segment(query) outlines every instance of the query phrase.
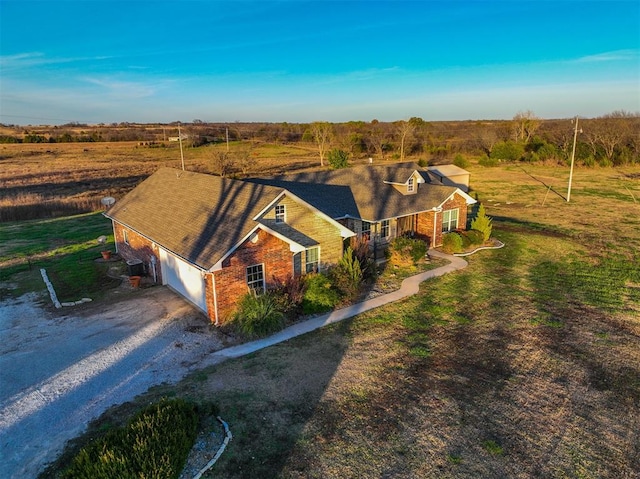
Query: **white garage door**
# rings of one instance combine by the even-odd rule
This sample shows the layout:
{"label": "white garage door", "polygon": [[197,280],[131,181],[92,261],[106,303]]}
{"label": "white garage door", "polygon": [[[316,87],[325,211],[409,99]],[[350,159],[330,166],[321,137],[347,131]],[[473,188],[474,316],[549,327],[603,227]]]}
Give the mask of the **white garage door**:
{"label": "white garage door", "polygon": [[206,312],[205,283],[200,271],[182,260],[161,249],[160,248],[159,252],[163,283],[171,287],[184,296],[201,309]]}

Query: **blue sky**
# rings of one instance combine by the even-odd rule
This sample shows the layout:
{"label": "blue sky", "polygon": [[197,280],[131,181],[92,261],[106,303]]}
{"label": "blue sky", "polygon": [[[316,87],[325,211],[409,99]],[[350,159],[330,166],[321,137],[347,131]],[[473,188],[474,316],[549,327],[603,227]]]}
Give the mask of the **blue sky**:
{"label": "blue sky", "polygon": [[35,124],[191,121],[195,119],[214,122],[252,121],[289,122],[369,120],[393,121],[417,116],[427,120],[506,119],[528,109],[543,118],[594,117],[616,110],[640,111],[640,1],[539,0],[465,1],[255,1],[67,1],[0,0],[0,123]]}

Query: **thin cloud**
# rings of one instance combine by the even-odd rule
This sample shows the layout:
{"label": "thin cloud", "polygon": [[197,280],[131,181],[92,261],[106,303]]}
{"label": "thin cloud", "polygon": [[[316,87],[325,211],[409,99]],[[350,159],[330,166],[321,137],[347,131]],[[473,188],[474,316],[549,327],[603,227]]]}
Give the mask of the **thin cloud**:
{"label": "thin cloud", "polygon": [[638,51],[630,49],[625,50],[620,50],[585,56],[579,58],[574,60],[575,63],[597,63],[602,62],[623,61],[637,59],[640,55]]}
{"label": "thin cloud", "polygon": [[162,86],[170,81],[166,81],[152,83],[146,82],[126,81],[110,78],[85,77],[80,79],[87,83],[97,86],[106,91],[107,94],[113,97],[130,99],[139,98],[147,98],[155,95]]}
{"label": "thin cloud", "polygon": [[69,63],[91,61],[99,61],[112,58],[108,56],[82,57],[47,57],[43,52],[27,52],[17,54],[0,56],[0,67],[4,70],[14,70],[25,69],[47,65],[65,64]]}

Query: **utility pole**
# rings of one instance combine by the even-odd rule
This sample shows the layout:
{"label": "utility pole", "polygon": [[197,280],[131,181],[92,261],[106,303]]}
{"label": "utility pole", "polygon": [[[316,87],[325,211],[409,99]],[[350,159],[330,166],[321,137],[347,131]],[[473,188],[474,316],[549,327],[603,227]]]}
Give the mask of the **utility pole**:
{"label": "utility pole", "polygon": [[184,164],[184,160],[182,144],[182,139],[180,127],[180,124],[178,124],[178,129],[179,137],[178,135],[180,148],[181,158],[182,170],[184,171],[185,169]]}
{"label": "utility pole", "polygon": [[566,201],[569,202],[570,200],[572,181],[573,172],[575,155],[576,144],[578,131],[578,116],[576,116],[575,121],[575,125],[573,145],[571,159],[570,174],[569,179],[567,196]]}
{"label": "utility pole", "polygon": [[228,127],[226,127],[226,149],[228,153],[229,151],[229,138]]}

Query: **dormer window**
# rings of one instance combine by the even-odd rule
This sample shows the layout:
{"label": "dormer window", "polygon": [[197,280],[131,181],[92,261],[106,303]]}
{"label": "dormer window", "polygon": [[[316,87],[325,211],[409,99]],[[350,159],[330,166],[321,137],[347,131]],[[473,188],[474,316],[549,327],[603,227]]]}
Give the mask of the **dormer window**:
{"label": "dormer window", "polygon": [[410,177],[407,183],[407,192],[409,193],[413,193],[415,189],[415,181],[413,177]]}
{"label": "dormer window", "polygon": [[285,223],[286,221],[285,205],[278,205],[276,206],[275,207],[275,222],[278,223]]}

